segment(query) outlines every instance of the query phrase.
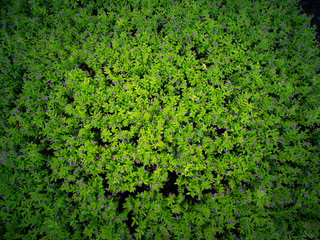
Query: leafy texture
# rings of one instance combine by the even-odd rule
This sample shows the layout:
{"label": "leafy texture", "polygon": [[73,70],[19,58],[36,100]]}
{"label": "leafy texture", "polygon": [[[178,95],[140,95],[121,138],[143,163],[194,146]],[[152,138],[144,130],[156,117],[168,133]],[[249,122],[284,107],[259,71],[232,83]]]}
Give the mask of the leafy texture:
{"label": "leafy texture", "polygon": [[265,1],[141,1],[91,1],[21,0],[11,2],[1,8],[0,99],[1,190],[0,233],[3,239],[193,239],[309,239],[319,237],[319,101],[319,51],[316,46],[315,31],[309,26],[310,18],[300,14],[297,9],[297,0]]}

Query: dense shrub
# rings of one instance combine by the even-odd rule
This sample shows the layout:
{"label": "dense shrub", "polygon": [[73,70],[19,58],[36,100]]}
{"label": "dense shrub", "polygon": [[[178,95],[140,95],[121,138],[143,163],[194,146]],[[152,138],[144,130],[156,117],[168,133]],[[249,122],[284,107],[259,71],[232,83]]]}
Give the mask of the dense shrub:
{"label": "dense shrub", "polygon": [[319,236],[319,101],[319,51],[316,46],[315,31],[309,25],[310,18],[297,11],[297,0],[241,1],[179,1],[147,0],[109,1],[16,0],[1,7],[1,72],[0,77],[1,169],[1,210],[0,231],[3,239],[163,239],[244,239],[291,239],[314,238]]}

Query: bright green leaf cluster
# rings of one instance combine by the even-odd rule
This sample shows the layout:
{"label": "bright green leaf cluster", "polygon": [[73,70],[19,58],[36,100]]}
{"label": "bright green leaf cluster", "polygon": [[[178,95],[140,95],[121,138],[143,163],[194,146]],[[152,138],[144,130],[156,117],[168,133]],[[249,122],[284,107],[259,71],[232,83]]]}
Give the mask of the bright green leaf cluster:
{"label": "bright green leaf cluster", "polygon": [[319,101],[319,50],[316,46],[315,30],[310,27],[310,18],[297,11],[297,0],[272,1],[189,1],[143,0],[113,1],[91,0],[48,1],[12,1],[1,8],[0,42],[0,97],[1,194],[0,231],[3,239],[214,239],[289,239],[316,238],[319,234]]}

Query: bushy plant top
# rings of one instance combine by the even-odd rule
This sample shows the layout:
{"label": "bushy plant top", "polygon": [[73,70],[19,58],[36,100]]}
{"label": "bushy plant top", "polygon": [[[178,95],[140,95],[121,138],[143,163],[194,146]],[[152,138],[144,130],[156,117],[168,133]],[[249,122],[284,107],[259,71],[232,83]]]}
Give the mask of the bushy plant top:
{"label": "bushy plant top", "polygon": [[160,0],[96,1],[20,0],[11,2],[1,7],[0,96],[1,113],[0,232],[2,239],[234,239],[293,239],[314,238],[319,236],[319,101],[319,50],[316,46],[315,31],[309,26],[310,18],[299,13],[296,0],[268,1],[166,1]]}

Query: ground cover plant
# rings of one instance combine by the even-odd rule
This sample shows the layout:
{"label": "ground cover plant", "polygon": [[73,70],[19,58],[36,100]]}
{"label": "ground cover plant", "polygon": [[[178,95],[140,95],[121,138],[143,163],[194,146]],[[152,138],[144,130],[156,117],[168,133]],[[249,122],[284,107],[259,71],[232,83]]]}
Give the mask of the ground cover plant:
{"label": "ground cover plant", "polygon": [[319,143],[319,50],[316,45],[315,30],[309,24],[311,19],[297,10],[297,0],[241,1],[165,1],[161,0],[145,1],[101,1],[17,0],[1,6],[0,95],[1,112],[0,231],[1,239],[261,239],[312,239],[319,236]]}

